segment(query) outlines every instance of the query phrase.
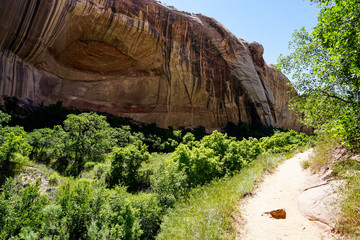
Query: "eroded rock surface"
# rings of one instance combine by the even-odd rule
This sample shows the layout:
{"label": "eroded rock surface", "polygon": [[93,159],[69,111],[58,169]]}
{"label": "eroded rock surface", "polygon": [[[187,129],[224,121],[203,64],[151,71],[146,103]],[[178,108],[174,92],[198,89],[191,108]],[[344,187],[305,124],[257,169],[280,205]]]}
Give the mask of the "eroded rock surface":
{"label": "eroded rock surface", "polygon": [[312,221],[317,221],[321,223],[326,224],[330,229],[334,229],[339,220],[340,212],[339,206],[337,204],[340,200],[337,191],[344,182],[340,181],[331,181],[329,182],[315,185],[307,189],[300,194],[298,198],[299,210],[306,218]]}
{"label": "eroded rock surface", "polygon": [[264,49],[259,43],[249,43],[236,37],[219,23],[213,19],[199,14],[191,15],[165,6],[153,0],[2,0],[0,13],[0,95],[31,99],[37,102],[52,103],[61,100],[64,106],[103,111],[118,115],[126,115],[143,122],[155,122],[162,127],[172,126],[177,127],[182,126],[191,127],[202,125],[208,128],[217,128],[225,126],[228,121],[249,123],[259,120],[265,125],[301,130],[294,113],[288,110],[288,80],[282,73],[275,71],[272,65],[266,64],[262,56]]}

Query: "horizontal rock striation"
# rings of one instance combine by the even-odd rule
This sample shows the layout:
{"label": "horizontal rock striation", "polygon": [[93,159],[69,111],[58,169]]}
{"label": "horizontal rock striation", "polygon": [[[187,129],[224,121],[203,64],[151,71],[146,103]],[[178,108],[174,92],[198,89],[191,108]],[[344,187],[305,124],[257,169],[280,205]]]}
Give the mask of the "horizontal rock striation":
{"label": "horizontal rock striation", "polygon": [[300,130],[295,114],[287,108],[289,97],[288,79],[281,73],[274,70],[274,67],[265,63],[263,57],[263,47],[257,43],[249,43],[236,37],[219,23],[213,19],[200,14],[192,15],[165,6],[153,0],[3,0],[0,13],[0,95],[31,99],[37,102],[53,103],[61,99],[64,106],[107,112],[118,115],[130,116],[136,120],[149,123],[155,122],[162,127],[172,126],[177,127],[181,126],[192,127],[200,125],[210,128],[221,128],[229,121],[250,123],[260,120],[264,125]]}

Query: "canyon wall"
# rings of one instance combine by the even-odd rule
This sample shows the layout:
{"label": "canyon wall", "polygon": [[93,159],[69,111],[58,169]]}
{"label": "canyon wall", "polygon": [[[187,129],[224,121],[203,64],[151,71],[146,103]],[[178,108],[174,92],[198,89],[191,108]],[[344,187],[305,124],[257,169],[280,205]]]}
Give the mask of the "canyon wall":
{"label": "canyon wall", "polygon": [[249,43],[235,36],[214,19],[199,14],[193,15],[163,5],[153,0],[3,0],[0,12],[0,95],[17,97],[47,104],[54,103],[61,99],[64,106],[108,112],[116,115],[129,116],[136,120],[147,123],[156,122],[159,127],[175,126],[194,127],[200,125],[210,129],[224,127],[229,120],[235,123],[239,121],[250,123],[260,120],[265,125],[282,127],[300,131],[302,126],[296,121],[295,113],[288,109],[289,91],[288,80],[282,73],[275,71],[273,66],[265,63],[263,56],[263,47],[257,43]]}

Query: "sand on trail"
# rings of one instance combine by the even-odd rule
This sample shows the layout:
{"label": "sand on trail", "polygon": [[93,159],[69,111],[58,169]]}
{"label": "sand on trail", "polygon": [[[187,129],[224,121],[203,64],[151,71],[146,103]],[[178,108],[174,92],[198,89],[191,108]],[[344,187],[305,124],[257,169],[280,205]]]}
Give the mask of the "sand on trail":
{"label": "sand on trail", "polygon": [[[251,196],[245,198],[240,204],[241,213],[243,225],[238,229],[239,235],[238,239],[253,240],[272,240],[279,239],[283,240],[287,239],[296,240],[316,240],[321,239],[328,240],[334,238],[329,229],[319,223],[307,220],[298,210],[298,196],[309,184],[311,177],[311,173],[307,170],[302,169],[300,162],[308,159],[312,151],[311,149],[305,152],[297,154],[280,165],[274,173],[266,175],[263,182],[255,190]],[[286,209],[286,219],[275,219],[264,213],[273,210],[282,208]]]}

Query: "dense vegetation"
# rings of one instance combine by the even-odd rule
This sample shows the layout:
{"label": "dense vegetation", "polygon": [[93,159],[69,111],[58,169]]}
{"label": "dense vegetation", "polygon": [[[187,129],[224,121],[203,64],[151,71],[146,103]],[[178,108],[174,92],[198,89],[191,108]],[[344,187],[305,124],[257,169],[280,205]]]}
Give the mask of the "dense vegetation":
{"label": "dense vegetation", "polygon": [[[270,137],[244,139],[240,141],[216,131],[197,140],[193,131],[173,131],[164,142],[160,137],[157,141],[163,152],[150,153],[149,148],[154,146],[153,142],[147,141],[144,133],[132,131],[130,126],[112,127],[104,116],[89,112],[68,115],[61,125],[37,129],[27,132],[21,126],[8,126],[11,116],[0,111],[1,122],[0,131],[0,146],[1,150],[0,161],[1,181],[0,204],[0,239],[152,239],[158,233],[162,220],[177,203],[192,196],[194,189],[210,184],[213,180],[238,175],[262,154],[271,153],[289,152],[300,146],[313,143],[314,138],[293,131],[283,132],[278,131]],[[40,177],[33,176],[27,177],[31,171],[40,171]]]}

